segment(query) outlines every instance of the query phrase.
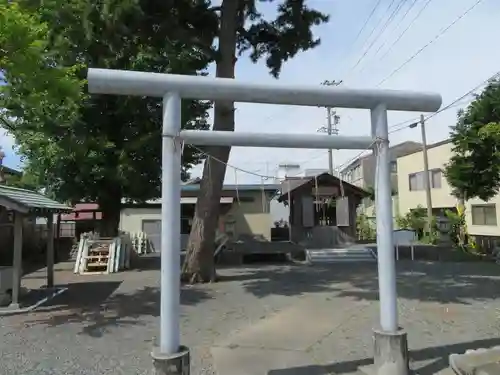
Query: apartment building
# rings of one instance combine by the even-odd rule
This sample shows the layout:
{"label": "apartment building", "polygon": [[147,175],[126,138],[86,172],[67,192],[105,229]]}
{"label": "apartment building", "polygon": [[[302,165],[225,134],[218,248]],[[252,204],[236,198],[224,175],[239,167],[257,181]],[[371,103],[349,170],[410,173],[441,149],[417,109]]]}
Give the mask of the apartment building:
{"label": "apartment building", "polygon": [[[350,183],[364,189],[374,188],[375,184],[375,171],[376,159],[373,153],[356,159],[341,171],[341,178]],[[398,175],[397,159],[402,156],[413,153],[422,149],[421,143],[411,141],[407,141],[393,146],[389,149],[391,173],[391,179],[393,195],[393,217],[396,218],[399,212],[399,204],[397,195],[398,185],[397,175]],[[376,216],[374,202],[369,198],[365,198],[358,210],[372,219]]]}
{"label": "apartment building", "polygon": [[[356,159],[341,171],[342,178],[346,181],[361,188],[366,189],[375,185],[375,157],[373,153]],[[391,178],[393,191],[397,191],[398,187],[397,176],[397,159],[405,155],[413,153],[422,149],[422,144],[417,142],[407,141],[393,146],[389,149],[391,168]]]}
{"label": "apartment building", "polygon": [[[398,173],[397,177],[398,187],[399,214],[404,214],[420,205],[426,208],[426,195],[425,191],[423,155],[422,150],[397,158],[397,167]],[[448,184],[443,172],[452,155],[452,145],[449,139],[428,146],[429,173],[430,177],[432,205],[434,214],[438,216],[443,216],[446,209],[456,209],[457,200],[451,193],[451,188]],[[466,202],[466,221],[470,235],[492,238],[500,236],[500,228],[498,224],[500,205],[500,194],[487,202],[477,199],[472,199]]]}

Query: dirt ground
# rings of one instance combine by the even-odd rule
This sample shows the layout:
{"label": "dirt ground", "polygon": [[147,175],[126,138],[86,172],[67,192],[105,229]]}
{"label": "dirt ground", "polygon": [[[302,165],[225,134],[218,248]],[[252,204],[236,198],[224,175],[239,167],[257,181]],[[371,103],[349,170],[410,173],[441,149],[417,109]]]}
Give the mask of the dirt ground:
{"label": "dirt ground", "polygon": [[[0,355],[0,374],[49,375],[151,374],[150,351],[158,336],[159,304],[159,257],[142,259],[135,270],[108,275],[82,276],[72,274],[72,263],[56,264],[56,283],[67,287],[68,291],[32,313],[0,318]],[[218,342],[280,313],[303,304],[332,310],[332,324],[322,339],[309,348],[324,370],[323,374],[346,374],[356,371],[357,366],[369,363],[372,355],[371,330],[378,322],[378,286],[376,264],[333,264],[324,266],[262,265],[218,270],[222,282],[197,286],[183,286],[181,296],[182,311],[180,320],[183,343],[191,348],[193,374],[215,374],[212,350]],[[398,262],[399,311],[401,324],[408,332],[413,368],[420,374],[432,374],[447,366],[447,354],[473,348],[500,345],[500,266],[486,263],[420,263]],[[44,269],[23,277],[23,286],[33,288],[46,284]],[[287,369],[275,369],[267,374],[287,374]],[[303,375],[311,369],[304,367]]]}

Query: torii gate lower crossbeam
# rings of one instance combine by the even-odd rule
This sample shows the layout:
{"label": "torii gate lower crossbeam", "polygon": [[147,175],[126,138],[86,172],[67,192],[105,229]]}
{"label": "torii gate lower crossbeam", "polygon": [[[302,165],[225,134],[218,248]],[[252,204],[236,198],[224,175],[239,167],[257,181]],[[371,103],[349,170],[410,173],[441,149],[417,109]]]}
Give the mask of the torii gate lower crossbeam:
{"label": "torii gate lower crossbeam", "polygon": [[[409,375],[406,333],[398,327],[395,260],[392,236],[392,208],[387,110],[400,110],[430,112],[438,110],[441,104],[441,95],[389,90],[352,90],[336,87],[245,83],[229,79],[98,69],[88,69],[89,92],[93,93],[163,97],[162,184],[161,291],[160,338],[159,347],[152,352],[157,375],[189,375],[189,350],[181,346],[179,326],[180,308],[180,210],[181,156],[182,142],[194,144],[261,147],[278,147],[324,149],[365,149],[373,145],[376,158],[376,195],[378,267],[380,310],[380,329],[374,330],[375,346],[375,375],[379,370],[386,371],[388,364],[396,371],[392,374]],[[372,133],[370,137],[345,137],[311,134],[304,135],[284,134],[248,133],[201,131],[181,131],[181,98],[205,100],[225,100],[245,102],[353,108],[362,108],[371,110],[371,123]]]}

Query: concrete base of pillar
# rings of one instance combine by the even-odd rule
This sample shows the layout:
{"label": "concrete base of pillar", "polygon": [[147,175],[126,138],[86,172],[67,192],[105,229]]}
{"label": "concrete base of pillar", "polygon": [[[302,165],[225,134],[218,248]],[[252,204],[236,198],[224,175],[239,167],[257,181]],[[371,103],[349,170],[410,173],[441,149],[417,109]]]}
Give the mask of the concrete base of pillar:
{"label": "concrete base of pillar", "polygon": [[153,350],[151,354],[153,359],[154,371],[155,375],[190,375],[190,358],[189,349],[186,347],[180,346],[178,353],[170,354],[170,355],[161,353],[160,349],[156,347]]}
{"label": "concrete base of pillar", "polygon": [[360,367],[360,371],[368,375],[410,375],[409,364],[409,357],[407,339],[407,333],[401,329],[394,333],[381,331],[382,330],[374,330],[373,334],[374,344],[374,365]]}

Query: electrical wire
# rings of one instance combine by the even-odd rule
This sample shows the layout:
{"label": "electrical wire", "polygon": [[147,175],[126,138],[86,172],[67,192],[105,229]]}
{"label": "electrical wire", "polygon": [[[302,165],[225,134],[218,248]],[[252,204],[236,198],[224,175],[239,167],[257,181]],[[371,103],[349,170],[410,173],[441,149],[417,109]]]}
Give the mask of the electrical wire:
{"label": "electrical wire", "polygon": [[[374,34],[375,32],[383,21],[386,15],[392,6],[394,4],[395,0],[393,0],[390,4],[388,8],[386,8],[385,13],[375,24],[372,28],[370,33],[368,35],[364,40],[361,50],[361,51],[365,51],[365,49],[369,41]],[[342,74],[343,77],[347,76],[352,73],[353,70],[355,69],[356,65],[352,65],[348,70],[346,73]],[[379,4],[377,4],[377,8]]]}
{"label": "electrical wire", "polygon": [[382,0],[378,0],[374,7],[373,6],[372,10],[359,31],[352,45],[355,45],[364,30],[375,13],[377,8],[380,6]]}
{"label": "electrical wire", "polygon": [[[459,103],[468,96],[474,93],[483,86],[492,80],[500,78],[500,70],[494,74],[471,89],[465,93],[437,111],[431,114],[424,119],[426,121],[447,110],[455,107],[463,103]],[[390,127],[392,128],[396,128],[388,133],[391,134],[407,128],[408,125],[397,127],[398,125],[402,125],[403,123],[396,124]],[[406,124],[410,121],[406,121],[404,123]]]}
{"label": "electrical wire", "polygon": [[356,66],[363,60],[374,46],[375,44],[384,33],[392,22],[401,9],[402,5],[408,0],[400,0],[396,7],[385,23],[379,31],[378,35],[374,38],[370,45],[362,57],[358,62]]}
{"label": "electrical wire", "polygon": [[[365,57],[373,45],[381,34],[379,31],[379,33],[373,40],[366,49],[364,46],[362,49],[364,51],[361,56],[357,61],[349,70],[346,74],[347,78],[350,75],[361,62]],[[366,38],[366,42],[368,42],[380,23],[383,21],[384,17],[381,18],[381,19],[375,26],[372,30],[368,37]],[[386,23],[384,24],[380,30],[385,31],[388,22],[394,14],[394,11],[387,19]],[[386,13],[388,13],[394,4],[395,4],[396,0],[392,0],[388,8],[386,9]],[[400,0],[400,3],[404,1]]]}
{"label": "electrical wire", "polygon": [[[408,8],[398,23],[394,28],[394,30],[397,30],[412,8],[414,7],[418,0],[413,0],[413,1]],[[387,45],[389,38],[385,38],[387,39],[382,43],[379,46],[375,52],[371,57],[376,58],[378,54],[385,45]],[[357,75],[359,75],[370,65],[368,64],[364,64],[364,65],[357,73]],[[406,1],[402,2],[404,3],[400,3],[400,5],[404,5],[405,2],[406,4]],[[374,42],[376,41],[375,39]]]}
{"label": "electrical wire", "polygon": [[[406,11],[403,15],[398,23],[394,28],[394,30],[397,30],[402,23],[406,18],[409,13],[414,7],[417,4],[418,0],[413,0],[409,7],[408,7]],[[384,47],[387,45],[387,39],[384,43],[380,44],[374,55],[375,58],[382,49]],[[428,0],[430,1],[432,0]]]}
{"label": "electrical wire", "polygon": [[[287,179],[285,178],[281,178],[274,176],[268,176],[238,167],[228,163],[226,163],[215,157],[211,155],[207,152],[196,146],[191,144],[186,147],[191,147],[200,153],[206,156],[208,160],[212,160],[216,162],[221,163],[234,170],[239,171],[246,174],[261,178],[267,178],[279,180],[284,181]],[[340,169],[343,165],[348,165],[363,154],[365,151],[371,150],[372,146],[377,142],[375,140],[371,145],[357,155],[339,166]],[[299,176],[298,175],[287,176],[290,177],[294,177]]]}
{"label": "electrical wire", "polygon": [[404,62],[397,68],[391,73],[376,85],[377,87],[381,85],[391,78],[396,74],[414,59],[427,48],[430,46],[440,38],[448,31],[457,23],[462,19],[484,0],[477,0],[476,3],[469,8],[444,29],[439,33],[430,41],[422,47],[413,55]]}
{"label": "electrical wire", "polygon": [[[351,53],[352,49],[356,44],[366,27],[373,17],[376,11],[380,5],[382,1],[383,0],[378,0],[376,4],[375,4],[366,20],[356,36],[355,40],[354,41],[346,54],[347,57],[350,53]],[[373,29],[370,35],[371,36],[374,30]]]}
{"label": "electrical wire", "polygon": [[[398,37],[390,46],[386,52],[381,56],[379,60],[381,60],[385,58],[392,50],[397,43],[401,40],[406,33],[416,21],[422,14],[423,12],[433,0],[427,0],[427,1],[424,5],[412,20]],[[418,0],[413,4],[414,6]]]}

